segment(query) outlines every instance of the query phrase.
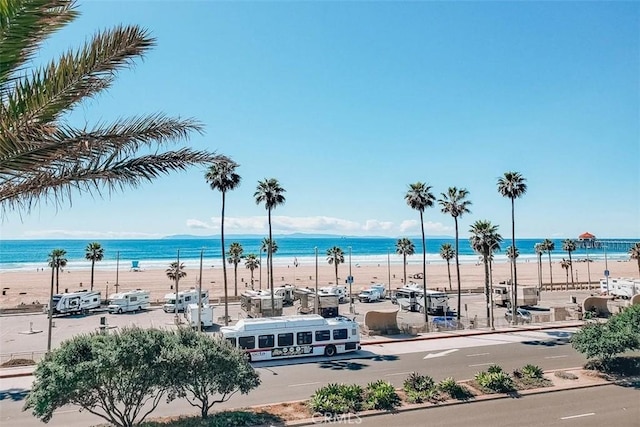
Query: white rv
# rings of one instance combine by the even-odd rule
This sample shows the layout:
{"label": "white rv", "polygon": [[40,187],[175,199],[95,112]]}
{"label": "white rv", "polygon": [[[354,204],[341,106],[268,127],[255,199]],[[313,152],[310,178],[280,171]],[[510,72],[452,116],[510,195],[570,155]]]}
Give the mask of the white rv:
{"label": "white rv", "polygon": [[320,294],[330,294],[337,295],[339,303],[343,303],[348,302],[348,291],[346,286],[342,285],[336,286],[329,286],[320,288],[319,291]]}
{"label": "white rv", "polygon": [[[76,292],[57,294],[53,295],[52,314],[69,314],[80,313],[85,314],[89,311],[99,308],[101,305],[101,295],[99,291],[90,291],[84,290]],[[45,307],[45,312],[48,312],[49,307]]]}
{"label": "white rv", "polygon": [[[214,306],[207,304],[203,304],[200,310],[200,323],[202,328],[206,328],[210,327],[214,325]],[[189,304],[187,309],[185,313],[188,324],[193,328],[197,328],[198,324],[198,303],[194,304]]]}
{"label": "white rv", "polygon": [[[523,286],[519,285],[517,290],[518,292],[517,303],[517,307],[536,306],[539,301],[539,292],[536,286]],[[494,304],[498,306],[508,307],[511,305],[513,292],[512,293],[511,285],[501,281],[500,284],[493,286],[493,296]]]}
{"label": "white rv", "polygon": [[[392,298],[392,302],[399,305],[404,309],[410,311],[415,311],[424,312],[424,294],[422,286],[414,283],[411,283],[400,288],[397,288]],[[445,315],[449,310],[448,303],[449,295],[445,292],[427,289],[427,313],[437,315]]]}
{"label": "white rv", "polygon": [[247,291],[241,294],[240,298],[241,302],[241,308],[246,312],[247,316],[255,318],[281,316],[283,312],[283,297],[276,294],[274,288],[274,296],[273,300],[274,306],[271,305],[271,296],[270,291]]}
{"label": "white rv", "polygon": [[640,293],[640,280],[628,278],[608,278],[608,282],[606,278],[600,280],[600,284],[601,292],[611,295],[617,298],[629,299],[636,294]]}
{"label": "white rv", "polygon": [[109,302],[108,308],[110,313],[121,313],[135,311],[140,311],[148,309],[150,306],[150,295],[148,291],[138,289],[119,293],[115,293],[109,296],[108,300]]}
{"label": "white rv", "polygon": [[[198,303],[198,289],[192,288],[186,291],[179,291],[177,299],[177,308],[179,312],[184,311],[184,310],[188,304]],[[163,306],[163,310],[168,313],[174,313],[176,308],[176,293],[170,293],[165,295],[165,303]],[[201,304],[209,304],[209,290],[202,290],[201,299]]]}

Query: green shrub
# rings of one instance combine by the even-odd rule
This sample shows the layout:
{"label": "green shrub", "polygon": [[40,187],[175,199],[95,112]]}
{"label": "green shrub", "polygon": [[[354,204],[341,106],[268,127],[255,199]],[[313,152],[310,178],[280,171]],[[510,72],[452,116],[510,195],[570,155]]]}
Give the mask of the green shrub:
{"label": "green shrub", "polygon": [[471,394],[468,389],[463,386],[459,384],[451,377],[449,377],[441,381],[437,386],[438,389],[444,393],[448,394],[452,398],[462,400],[470,398]]}
{"label": "green shrub", "polygon": [[504,372],[501,366],[497,365],[491,365],[487,370],[487,372],[491,374],[495,373],[499,373]]}
{"label": "green shrub", "polygon": [[435,384],[434,379],[426,375],[422,375],[415,372],[412,372],[405,380],[403,386],[403,390],[407,393],[411,391],[424,392],[429,390],[433,388]]}
{"label": "green shrub", "polygon": [[356,412],[362,409],[363,399],[363,389],[358,385],[333,384],[332,383],[325,386],[317,390],[309,401],[309,407],[314,412],[338,414]]}
{"label": "green shrub", "polygon": [[379,380],[368,385],[365,392],[365,407],[368,409],[392,410],[400,404],[400,399],[394,387],[388,382],[383,380]]}
{"label": "green shrub", "polygon": [[477,373],[475,377],[475,380],[481,387],[494,392],[500,392],[500,393],[512,391],[515,389],[513,379],[507,374],[501,370],[500,371],[491,373],[484,371]]}
{"label": "green shrub", "polygon": [[543,372],[541,368],[535,365],[528,364],[523,367],[521,371],[522,375],[524,378],[535,379],[542,379],[543,377]]}

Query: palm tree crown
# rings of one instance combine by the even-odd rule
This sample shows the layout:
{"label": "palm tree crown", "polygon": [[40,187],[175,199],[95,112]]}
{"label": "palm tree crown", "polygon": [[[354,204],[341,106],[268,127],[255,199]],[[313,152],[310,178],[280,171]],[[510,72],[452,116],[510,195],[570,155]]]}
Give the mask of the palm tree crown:
{"label": "palm tree crown", "polygon": [[48,265],[55,271],[56,281],[56,293],[59,293],[59,272],[62,268],[66,266],[68,261],[66,257],[66,250],[62,249],[54,249],[49,255],[48,261]]}
{"label": "palm tree crown", "polygon": [[215,157],[211,153],[184,148],[173,151],[161,150],[168,144],[187,139],[190,134],[202,131],[202,125],[195,121],[172,118],[157,114],[120,119],[113,122],[76,127],[66,117],[87,100],[95,98],[112,85],[118,72],[133,65],[136,59],[143,57],[156,43],[147,31],[137,26],[120,26],[97,33],[77,51],[70,50],[48,64],[36,68],[32,66],[35,54],[52,34],[75,20],[78,14],[74,1],[14,0],[3,3],[0,44],[1,59],[0,76],[0,147],[2,162],[0,166],[0,208],[28,211],[41,200],[50,200],[57,205],[70,200],[73,191],[96,194],[110,193],[125,187],[136,187],[170,172],[184,170],[189,166],[209,163]]}
{"label": "palm tree crown", "polygon": [[236,162],[226,156],[216,156],[205,174],[205,180],[209,183],[212,190],[220,191],[222,193],[233,190],[241,183],[241,176],[235,171],[239,166]]}
{"label": "palm tree crown", "polygon": [[[573,252],[577,249],[577,245],[574,239],[565,239],[562,243],[562,249],[568,253],[569,259],[569,263],[571,266],[573,262],[572,259],[572,252]],[[571,282],[574,283],[573,269],[570,270],[571,274]]]}
{"label": "palm tree crown", "polygon": [[184,263],[179,263],[175,261],[170,263],[169,267],[165,271],[166,275],[170,280],[174,281],[178,281],[183,278],[187,276]]}
{"label": "palm tree crown", "polygon": [[327,260],[329,264],[333,264],[335,268],[335,274],[336,284],[338,284],[338,265],[344,263],[345,259],[343,250],[339,247],[335,246],[327,250],[326,254],[327,256]]}
{"label": "palm tree crown", "polygon": [[245,267],[250,270],[251,274],[251,287],[253,290],[254,286],[254,272],[258,267],[259,269],[260,262],[258,258],[255,254],[248,254],[245,258]]}
{"label": "palm tree crown", "polygon": [[487,307],[486,308],[487,318],[490,319],[490,296],[492,291],[490,287],[490,267],[489,265],[493,258],[493,253],[500,250],[500,244],[502,241],[502,237],[498,232],[498,227],[491,224],[491,221],[481,220],[477,220],[470,228],[470,244],[473,250],[480,254],[482,257],[485,269],[485,295]]}
{"label": "palm tree crown", "polygon": [[640,273],[640,242],[638,242],[633,245],[629,250],[629,254],[631,259],[633,259],[637,260],[639,275]]}
{"label": "palm tree crown", "polygon": [[410,239],[406,238],[399,238],[396,243],[396,253],[403,256],[403,283],[407,284],[407,275],[406,271],[407,261],[407,256],[415,255],[415,245]]}
{"label": "palm tree crown", "polygon": [[233,242],[230,246],[228,254],[227,263],[234,265],[234,295],[236,296],[238,295],[237,282],[237,268],[243,257],[243,248],[241,244],[237,242]]}
{"label": "palm tree crown", "polygon": [[90,281],[91,290],[93,290],[94,284],[94,272],[95,262],[99,262],[99,261],[103,260],[104,254],[104,250],[99,242],[93,242],[89,243],[85,249],[85,258],[91,261],[91,283]]}

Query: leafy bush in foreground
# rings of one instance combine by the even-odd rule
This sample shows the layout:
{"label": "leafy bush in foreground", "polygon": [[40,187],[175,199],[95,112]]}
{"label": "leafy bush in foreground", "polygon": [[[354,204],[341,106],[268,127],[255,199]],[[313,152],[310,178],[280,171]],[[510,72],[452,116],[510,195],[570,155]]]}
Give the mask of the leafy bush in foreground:
{"label": "leafy bush in foreground", "polygon": [[500,370],[492,373],[485,371],[477,373],[474,378],[478,385],[487,390],[500,393],[509,392],[515,389],[514,381],[508,374]]}
{"label": "leafy bush in foreground", "polygon": [[448,394],[452,398],[460,400],[464,400],[469,399],[472,395],[469,390],[462,385],[457,383],[451,376],[441,381],[437,386],[438,389],[444,393]]}
{"label": "leafy bush in foreground", "polygon": [[316,391],[309,401],[309,407],[314,412],[335,414],[339,414],[357,412],[362,409],[364,391],[361,386],[357,385],[335,384],[329,384],[326,386],[322,387]]}
{"label": "leafy bush in foreground", "polygon": [[392,384],[383,380],[379,380],[368,385],[365,392],[365,405],[367,409],[393,410],[396,407],[400,405],[400,398]]}

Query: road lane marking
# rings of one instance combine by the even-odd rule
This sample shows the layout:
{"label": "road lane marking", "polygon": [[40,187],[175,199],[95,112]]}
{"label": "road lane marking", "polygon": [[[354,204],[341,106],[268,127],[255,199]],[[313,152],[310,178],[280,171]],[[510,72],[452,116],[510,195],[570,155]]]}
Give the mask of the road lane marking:
{"label": "road lane marking", "polygon": [[488,355],[491,353],[479,353],[475,354],[471,354],[465,356],[470,357],[481,356]]}
{"label": "road lane marking", "polygon": [[561,420],[565,420],[577,418],[591,416],[596,414],[594,413],[585,413],[584,414],[574,415],[572,416],[568,416],[560,418]]}
{"label": "road lane marking", "polygon": [[551,359],[562,358],[569,357],[566,355],[558,355],[556,356],[546,356],[545,359]]}
{"label": "road lane marking", "polygon": [[468,365],[469,367],[473,367],[484,366],[494,365],[495,363],[491,362],[493,363],[484,363]]}
{"label": "road lane marking", "polygon": [[404,372],[396,373],[386,374],[383,376],[388,376],[405,375],[412,374],[413,372],[413,371],[411,372]]}
{"label": "road lane marking", "polygon": [[293,384],[287,386],[289,387],[293,387],[304,386],[311,385],[320,384],[320,382],[310,382],[308,383]]}
{"label": "road lane marking", "polygon": [[436,353],[430,353],[423,357],[425,358],[422,359],[427,359],[445,356],[454,352],[458,351],[458,349],[451,349],[443,351]]}

